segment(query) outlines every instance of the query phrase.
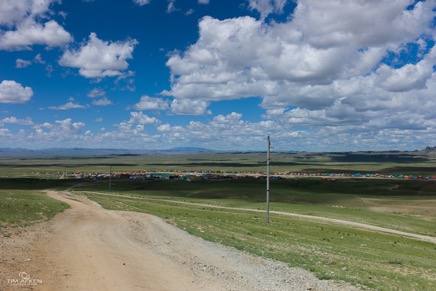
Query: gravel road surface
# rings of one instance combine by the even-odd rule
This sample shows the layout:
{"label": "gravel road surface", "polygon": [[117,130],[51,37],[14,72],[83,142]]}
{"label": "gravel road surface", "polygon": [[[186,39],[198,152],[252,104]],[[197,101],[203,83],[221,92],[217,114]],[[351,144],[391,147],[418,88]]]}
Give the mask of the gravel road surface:
{"label": "gravel road surface", "polygon": [[154,216],[140,213],[105,210],[98,204],[82,196],[66,192],[49,191],[48,195],[68,204],[72,207],[49,221],[24,228],[10,230],[11,236],[0,236],[0,290],[198,290],[357,290],[357,288],[342,282],[319,280],[311,273],[302,269],[289,267],[285,264],[251,255],[244,252],[192,236]]}

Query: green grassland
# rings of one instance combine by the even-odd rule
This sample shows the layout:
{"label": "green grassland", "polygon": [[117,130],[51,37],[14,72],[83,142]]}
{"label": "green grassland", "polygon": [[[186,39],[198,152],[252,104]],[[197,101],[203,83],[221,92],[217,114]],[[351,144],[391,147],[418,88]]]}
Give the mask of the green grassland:
{"label": "green grassland", "polygon": [[[191,171],[196,170],[200,171],[249,172],[265,172],[266,153],[197,153],[195,154],[175,154],[167,155],[159,154],[137,155],[78,156],[67,157],[63,156],[53,157],[0,157],[0,177],[33,177],[56,178],[63,172],[90,172],[109,173],[109,167],[118,172],[139,170],[141,169],[157,171],[169,170],[180,171]],[[365,173],[399,173],[421,175],[436,175],[436,155],[419,152],[379,152],[375,153],[271,153],[271,172],[278,172],[347,172],[351,171]]]}
{"label": "green grassland", "polygon": [[30,190],[0,189],[0,235],[7,234],[6,227],[25,226],[33,223],[47,220],[51,218],[56,214],[68,208],[67,205],[56,200],[50,198],[43,192]]}
{"label": "green grassland", "polygon": [[[117,192],[99,194],[88,192],[81,192],[108,209],[144,212],[159,216],[194,235],[258,255],[271,258],[312,271],[320,278],[341,280],[372,289],[385,290],[433,290],[436,286],[434,275],[436,271],[436,245],[398,236],[360,230],[324,222],[315,222],[273,214],[269,224],[265,224],[265,217],[262,213],[239,210],[212,208],[195,204],[199,199],[191,198],[187,200],[171,196],[149,196],[142,193],[129,193]],[[235,200],[213,200],[202,201],[209,204],[234,205]],[[256,209],[265,206],[258,202],[248,202],[246,206]],[[374,215],[367,211],[363,211],[356,214],[361,220],[366,221],[365,215]],[[434,232],[434,223],[429,223],[425,226]],[[308,209],[296,207],[300,212],[305,213]],[[293,206],[288,206],[288,210],[294,210]],[[322,212],[323,207],[318,207],[318,211]],[[409,226],[419,222],[409,222]],[[178,201],[193,202],[184,204]],[[329,212],[323,214],[329,217]],[[404,219],[404,223],[409,221]]]}
{"label": "green grassland", "polygon": [[[265,206],[265,179],[248,178],[236,180],[202,181],[113,179],[109,190],[108,180],[76,179],[58,179],[61,172],[92,172],[109,173],[109,167],[118,172],[143,169],[159,171],[221,171],[226,173],[241,172],[265,173],[265,153],[248,153],[242,154],[215,153],[211,154],[197,154],[85,157],[25,157],[17,159],[4,157],[0,158],[0,201],[0,227],[22,225],[50,218],[67,207],[45,196],[42,189],[66,189],[81,195],[85,195],[109,209],[145,212],[159,216],[192,234],[262,256],[276,259],[314,272],[319,278],[343,280],[367,288],[379,290],[436,290],[436,244],[390,234],[379,233],[320,221],[307,220],[272,213],[270,223],[266,225],[264,212]],[[361,178],[332,179],[297,177],[299,178],[271,180],[271,210],[353,221],[407,232],[436,237],[436,180],[412,180]],[[436,156],[419,153],[388,152],[384,153],[332,153],[322,154],[300,153],[295,154],[273,153],[272,172],[290,171],[323,172],[399,173],[421,175],[436,175]],[[231,207],[233,209],[215,208],[209,206]],[[247,208],[240,211],[234,208]]]}

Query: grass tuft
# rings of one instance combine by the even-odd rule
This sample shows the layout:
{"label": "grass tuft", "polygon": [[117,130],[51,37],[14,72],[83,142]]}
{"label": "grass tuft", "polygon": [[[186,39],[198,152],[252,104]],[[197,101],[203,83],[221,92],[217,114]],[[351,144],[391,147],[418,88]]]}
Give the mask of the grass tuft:
{"label": "grass tuft", "polygon": [[[26,226],[38,222],[48,220],[58,213],[68,208],[68,205],[48,197],[45,193],[37,191],[15,190],[0,190],[0,228],[20,226]],[[2,231],[2,236],[8,236],[8,231]]]}

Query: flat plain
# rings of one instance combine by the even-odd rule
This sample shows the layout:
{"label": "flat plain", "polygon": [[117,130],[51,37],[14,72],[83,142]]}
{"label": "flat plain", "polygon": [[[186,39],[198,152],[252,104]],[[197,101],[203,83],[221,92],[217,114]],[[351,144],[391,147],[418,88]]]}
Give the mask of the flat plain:
{"label": "flat plain", "polygon": [[[14,235],[13,228],[49,219],[56,213],[65,209],[66,205],[46,197],[41,191],[48,189],[66,190],[79,197],[86,196],[108,209],[141,212],[155,215],[193,235],[263,257],[270,258],[311,271],[320,279],[342,280],[364,289],[389,290],[430,290],[436,288],[436,244],[431,240],[436,238],[436,179],[436,158],[434,153],[412,152],[395,152],[367,153],[273,153],[271,167],[274,178],[271,182],[270,223],[265,222],[265,153],[227,153],[147,155],[0,158],[0,192],[1,198],[0,211],[1,235],[6,238]],[[404,233],[398,234],[356,226],[356,223]],[[157,179],[146,175],[163,174]],[[112,176],[110,180],[106,176],[110,172]]]}

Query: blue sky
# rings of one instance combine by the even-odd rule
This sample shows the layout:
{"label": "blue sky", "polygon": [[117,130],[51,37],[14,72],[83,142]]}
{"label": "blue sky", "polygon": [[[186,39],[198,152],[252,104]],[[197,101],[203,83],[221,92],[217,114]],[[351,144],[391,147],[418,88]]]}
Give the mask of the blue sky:
{"label": "blue sky", "polygon": [[267,134],[276,150],[307,151],[414,150],[436,145],[436,76],[435,19],[436,1],[386,0],[371,1],[343,0],[320,1],[316,0],[59,0],[2,0],[0,4],[0,147],[39,149],[60,147],[158,149],[186,146],[201,147],[219,150],[265,150]]}

